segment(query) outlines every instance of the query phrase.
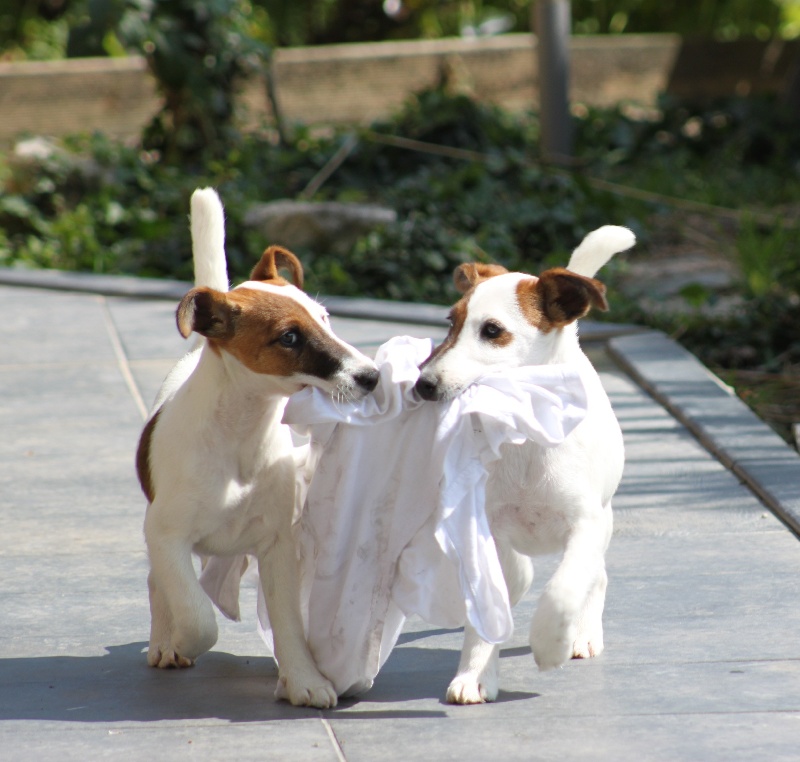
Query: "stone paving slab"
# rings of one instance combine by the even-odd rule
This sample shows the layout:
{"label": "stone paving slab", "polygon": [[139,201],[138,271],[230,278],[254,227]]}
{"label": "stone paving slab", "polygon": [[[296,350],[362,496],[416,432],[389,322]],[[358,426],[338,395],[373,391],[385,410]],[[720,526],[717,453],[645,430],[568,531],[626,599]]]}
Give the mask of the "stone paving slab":
{"label": "stone paving slab", "polygon": [[796,452],[778,438],[770,428],[736,398],[735,394],[714,377],[684,349],[661,333],[649,332],[643,334],[613,339],[610,343],[610,352],[636,381],[646,389],[689,429],[694,436],[724,464],[735,472],[796,534],[800,535],[800,465]]}
{"label": "stone paving slab", "polygon": [[[601,657],[538,673],[527,645],[527,631],[538,595],[557,559],[537,560],[535,586],[515,610],[515,635],[501,651],[500,696],[492,706],[452,707],[442,700],[458,662],[462,633],[411,619],[371,692],[325,713],[273,701],[277,672],[255,630],[255,588],[249,580],[243,592],[241,624],[220,619],[220,642],[191,670],[164,672],[147,668],[144,657],[149,621],[146,585],[147,562],[141,528],[145,505],[133,473],[133,457],[143,414],[165,372],[187,347],[174,328],[174,301],[0,286],[12,322],[0,352],[0,580],[0,759],[119,759],[402,760],[415,759],[590,760],[796,760],[800,735],[800,544],[758,497],[671,406],[683,394],[705,394],[695,361],[678,353],[656,366],[673,344],[626,337],[588,344],[623,425],[628,463],[615,504],[615,534],[607,557],[610,580],[606,611],[606,650]],[[392,334],[442,337],[444,327],[339,317],[333,323],[339,334],[370,352]],[[655,400],[649,382],[670,379],[669,397]],[[783,490],[796,489],[789,470],[783,470]],[[761,430],[757,447],[779,446]]]}

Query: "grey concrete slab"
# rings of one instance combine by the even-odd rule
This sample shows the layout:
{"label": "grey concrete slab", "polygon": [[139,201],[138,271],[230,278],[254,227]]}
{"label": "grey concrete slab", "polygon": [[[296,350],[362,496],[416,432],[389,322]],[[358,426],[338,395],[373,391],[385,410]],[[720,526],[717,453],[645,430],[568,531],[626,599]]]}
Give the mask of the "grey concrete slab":
{"label": "grey concrete slab", "polygon": [[[150,759],[168,762],[175,760],[255,760],[273,762],[294,759],[312,762],[336,762],[341,760],[331,743],[329,734],[320,719],[307,719],[229,724],[224,727],[224,743],[220,743],[220,726],[214,723],[175,727],[168,732],[157,722],[121,724],[110,728],[104,725],[75,725],[65,730],[62,723],[38,723],[35,735],[27,731],[28,722],[4,723],[0,728],[0,746],[4,749],[3,758],[9,762],[21,762],[33,759],[42,760],[135,760]],[[19,744],[20,738],[24,739],[24,747]]]}
{"label": "grey concrete slab", "polygon": [[[391,715],[332,723],[347,759],[353,762],[378,762],[401,759],[463,760],[466,749],[471,759],[501,759],[508,762],[535,762],[555,760],[614,760],[620,762],[670,762],[692,760],[723,762],[758,759],[790,762],[796,759],[796,752],[782,740],[798,733],[800,721],[793,715],[749,714],[744,716],[720,715],[643,715],[631,717],[624,725],[610,724],[605,717],[594,717],[584,703],[562,716],[540,719],[532,712],[524,723],[510,723],[476,716],[479,710],[460,720],[432,718],[415,719]],[[755,754],[754,739],[762,739]]]}
{"label": "grey concrete slab", "polygon": [[616,338],[609,343],[609,351],[634,380],[646,389],[682,423],[723,463],[747,483],[796,534],[800,535],[800,465],[796,452],[787,445],[727,388],[688,352],[663,334],[651,332],[645,334]]}
{"label": "grey concrete slab", "polygon": [[[220,642],[190,670],[165,672],[147,668],[143,653],[148,635],[147,562],[141,531],[144,503],[133,472],[133,457],[142,419],[137,393],[148,405],[163,376],[186,347],[173,326],[174,295],[157,302],[129,289],[117,297],[16,287],[0,287],[14,306],[14,327],[0,355],[0,595],[0,756],[4,759],[187,758],[216,759],[384,760],[489,758],[496,759],[711,760],[796,759],[800,726],[800,661],[796,634],[800,628],[800,545],[702,435],[694,419],[710,411],[704,385],[687,386],[697,369],[651,337],[625,337],[594,345],[591,352],[623,426],[628,454],[623,484],[615,500],[615,532],[607,557],[610,578],[606,610],[606,651],[599,657],[544,674],[537,671],[527,643],[527,632],[539,593],[558,559],[537,559],[535,585],[515,610],[515,635],[501,650],[500,700],[492,705],[453,708],[442,700],[458,662],[462,633],[411,619],[371,692],[330,711],[301,710],[273,700],[277,671],[255,629],[255,585],[247,580],[242,597],[242,623],[219,619]],[[403,304],[378,322],[340,315],[333,322],[340,335],[371,353],[392,334],[443,337],[444,327],[396,321]],[[769,458],[771,444],[752,427],[728,429],[724,413],[712,435],[742,437],[736,463]],[[662,379],[672,383],[657,402],[652,395]],[[681,395],[691,392],[698,406],[681,408]]]}
{"label": "grey concrete slab", "polygon": [[163,360],[173,362],[192,348],[193,339],[183,339],[177,328],[175,314],[179,299],[162,301],[144,300],[140,298],[113,298],[105,300],[129,362]]}
{"label": "grey concrete slab", "polygon": [[3,288],[3,296],[6,315],[5,336],[10,339],[3,342],[2,359],[3,366],[21,363],[27,366],[40,365],[46,368],[58,368],[62,363],[70,364],[83,361],[100,362],[114,362],[113,350],[108,341],[103,297],[93,295],[80,295],[39,290]]}

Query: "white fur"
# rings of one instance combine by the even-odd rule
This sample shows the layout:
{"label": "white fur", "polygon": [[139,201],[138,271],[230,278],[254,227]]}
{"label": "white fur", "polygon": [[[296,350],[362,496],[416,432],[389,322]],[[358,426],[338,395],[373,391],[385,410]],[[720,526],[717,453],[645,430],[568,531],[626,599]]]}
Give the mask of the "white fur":
{"label": "white fur", "polygon": [[[612,533],[611,499],[623,474],[624,452],[621,431],[599,377],[579,345],[575,322],[543,333],[527,319],[517,300],[517,287],[521,280],[535,278],[519,273],[507,273],[479,282],[469,294],[466,318],[453,345],[423,366],[421,379],[439,385],[444,399],[459,393],[486,371],[532,364],[572,363],[579,368],[587,388],[588,408],[587,416],[562,444],[549,449],[530,442],[503,446],[502,458],[491,467],[487,489],[487,510],[513,606],[526,593],[534,577],[531,556],[563,551],[560,564],[543,590],[530,629],[530,646],[540,669],[559,667],[571,657],[587,658],[603,651],[602,615],[607,581],[604,555]],[[485,643],[468,624],[459,669],[447,692],[448,702],[465,704],[495,700],[498,689],[498,647]],[[615,252],[633,245],[633,233],[609,225],[589,235],[574,253],[569,266],[589,276]],[[489,319],[509,330],[514,340],[503,346],[481,339],[480,329]]]}
{"label": "white fur", "polygon": [[630,248],[635,244],[635,235],[628,229],[623,227],[607,225],[589,233],[571,255],[567,269],[579,274],[592,278],[611,258],[615,254]]}
{"label": "white fur", "polygon": [[[149,442],[149,469],[153,498],[147,509],[144,527],[151,567],[148,580],[151,608],[151,631],[147,663],[161,668],[190,666],[217,641],[217,623],[211,603],[199,584],[192,561],[192,552],[202,556],[252,554],[258,559],[259,573],[273,629],[279,672],[279,694],[297,705],[334,706],[338,700],[332,685],[317,669],[304,638],[300,609],[298,565],[291,530],[295,491],[295,467],[290,431],[281,422],[286,395],[305,383],[318,385],[332,392],[349,383],[348,394],[357,394],[353,374],[377,371],[373,362],[337,338],[344,362],[334,382],[313,377],[279,376],[251,371],[226,351],[213,348],[207,340],[177,364],[160,390],[153,416],[158,415]],[[213,190],[196,191],[192,199],[192,233],[197,285],[227,289],[222,205]],[[293,286],[275,287],[275,291],[300,303],[309,313],[309,325],[331,334],[323,308]],[[264,299],[275,298],[268,287],[250,282],[246,286],[264,290]]]}
{"label": "white fur", "polygon": [[228,290],[228,277],[224,246],[225,235],[223,207],[216,192],[212,188],[196,189],[191,198],[191,232],[193,248],[196,286],[205,286],[222,291]]}

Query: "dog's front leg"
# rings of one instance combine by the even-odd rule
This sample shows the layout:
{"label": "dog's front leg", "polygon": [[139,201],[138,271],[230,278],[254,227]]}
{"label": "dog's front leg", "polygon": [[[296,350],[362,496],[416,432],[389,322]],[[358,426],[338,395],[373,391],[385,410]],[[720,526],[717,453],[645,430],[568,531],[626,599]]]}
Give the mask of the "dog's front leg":
{"label": "dog's front leg", "polygon": [[498,678],[499,646],[485,642],[470,624],[465,625],[465,635],[458,672],[449,685],[446,696],[448,702],[456,704],[473,704],[495,701],[498,691]]}
{"label": "dog's front leg", "polygon": [[259,572],[274,638],[275,656],[279,666],[279,680],[275,697],[289,700],[293,705],[326,708],[337,706],[337,695],[333,686],[317,669],[305,639],[300,607],[299,565],[292,537],[288,525],[280,530],[273,543],[259,557]]}
{"label": "dog's front leg", "polygon": [[[499,646],[490,644],[483,640],[471,625],[467,624],[465,628],[465,637],[458,672],[447,689],[447,702],[458,704],[470,704],[495,701],[498,692]],[[509,546],[496,538],[496,544],[499,558],[508,590],[510,604],[514,606],[528,590],[533,580],[533,569],[531,559],[516,552]]]}
{"label": "dog's front leg", "polygon": [[[599,520],[584,519],[576,524],[567,541],[563,557],[553,576],[544,588],[531,624],[530,643],[537,665],[543,670],[559,667],[573,656],[591,656],[599,654],[603,647],[602,622],[606,583],[604,555],[608,541],[608,534],[602,514]],[[602,510],[610,515],[610,506]]]}
{"label": "dog's front leg", "polygon": [[151,610],[151,636],[147,659],[150,665],[163,668],[192,666],[196,658],[212,648],[217,639],[217,624],[211,603],[198,582],[191,559],[191,549],[185,541],[179,541],[164,534],[150,522],[145,521],[145,534],[151,566],[148,582]]}

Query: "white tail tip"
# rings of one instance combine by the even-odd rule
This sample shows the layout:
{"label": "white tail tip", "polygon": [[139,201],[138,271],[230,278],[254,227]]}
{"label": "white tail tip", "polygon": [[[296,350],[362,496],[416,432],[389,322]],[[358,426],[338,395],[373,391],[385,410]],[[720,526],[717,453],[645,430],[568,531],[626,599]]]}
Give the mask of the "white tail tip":
{"label": "white tail tip", "polygon": [[567,269],[581,275],[592,277],[617,253],[631,248],[636,242],[635,235],[629,229],[619,226],[608,225],[599,228],[589,233],[571,255]]}
{"label": "white tail tip", "polygon": [[194,263],[195,285],[209,287],[222,291],[228,291],[228,278],[225,251],[224,209],[217,193],[213,188],[202,188],[194,191],[191,198],[191,233]]}

